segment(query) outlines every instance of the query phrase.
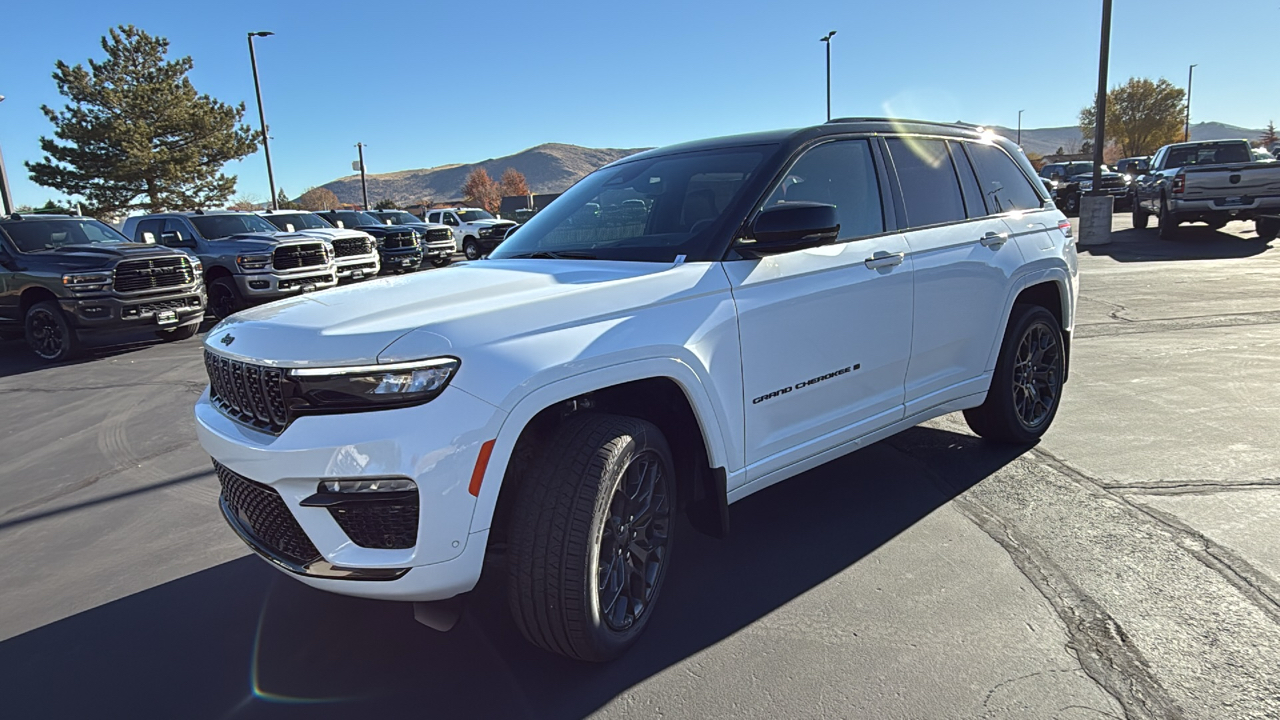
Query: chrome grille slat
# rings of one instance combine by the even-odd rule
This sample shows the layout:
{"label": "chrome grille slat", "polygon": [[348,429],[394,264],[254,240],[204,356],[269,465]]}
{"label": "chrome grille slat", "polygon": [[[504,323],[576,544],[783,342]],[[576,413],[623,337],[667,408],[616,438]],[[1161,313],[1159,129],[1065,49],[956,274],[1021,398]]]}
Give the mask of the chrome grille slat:
{"label": "chrome grille slat", "polygon": [[188,258],[184,256],[161,257],[135,260],[124,260],[116,265],[113,286],[117,292],[128,293],[142,292],[186,285],[195,281],[193,269]]}

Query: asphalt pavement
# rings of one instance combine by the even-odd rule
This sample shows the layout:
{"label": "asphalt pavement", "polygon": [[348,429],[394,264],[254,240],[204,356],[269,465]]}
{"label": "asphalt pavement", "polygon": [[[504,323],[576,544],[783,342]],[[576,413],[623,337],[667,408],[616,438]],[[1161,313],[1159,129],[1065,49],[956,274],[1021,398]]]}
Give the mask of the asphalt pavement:
{"label": "asphalt pavement", "polygon": [[989,445],[971,434],[957,415],[940,418],[752,496],[731,507],[733,535],[717,542],[680,526],[674,566],[646,637],[619,662],[589,667],[527,646],[507,616],[499,566],[489,567],[458,628],[441,634],[415,623],[407,606],[339,597],[306,588],[251,556],[218,516],[216,480],[194,437],[190,407],[205,385],[198,339],[162,345],[144,336],[72,364],[43,367],[14,342],[0,342],[0,594],[0,716],[18,718],[571,717],[1120,718],[1280,718],[1280,381],[1280,241],[1259,242],[1248,223],[1233,223],[1220,232],[1188,226],[1179,240],[1163,242],[1118,216],[1111,245],[1081,249],[1081,295],[1069,382],[1054,427],[1035,448]]}

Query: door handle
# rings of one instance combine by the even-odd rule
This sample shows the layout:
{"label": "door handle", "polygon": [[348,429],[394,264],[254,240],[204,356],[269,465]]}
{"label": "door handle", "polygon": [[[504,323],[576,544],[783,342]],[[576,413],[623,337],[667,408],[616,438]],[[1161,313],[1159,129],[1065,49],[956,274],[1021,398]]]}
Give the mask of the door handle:
{"label": "door handle", "polygon": [[903,262],[905,255],[902,253],[888,253],[880,252],[866,259],[864,263],[868,269],[873,269],[885,268],[899,265]]}
{"label": "door handle", "polygon": [[1004,244],[1008,239],[1008,233],[987,232],[980,240],[981,244],[985,247],[998,247]]}

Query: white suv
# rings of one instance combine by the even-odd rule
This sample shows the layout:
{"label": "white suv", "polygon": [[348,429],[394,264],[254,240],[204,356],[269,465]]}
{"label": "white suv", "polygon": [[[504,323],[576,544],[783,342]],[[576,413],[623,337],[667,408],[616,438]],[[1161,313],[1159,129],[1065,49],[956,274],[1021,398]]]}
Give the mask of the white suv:
{"label": "white suv", "polygon": [[731,502],[931,418],[961,410],[973,431],[992,440],[1029,444],[1046,431],[1057,412],[1067,369],[1077,290],[1077,261],[1071,228],[1016,145],[979,129],[921,122],[855,119],[799,130],[722,138],[649,151],[611,164],[584,179],[514,233],[485,261],[302,297],[236,314],[213,329],[204,343],[211,386],[195,406],[200,441],[214,459],[222,485],[221,510],[240,537],[279,569],[314,587],[348,595],[417,602],[418,617],[439,624],[452,599],[475,587],[488,552],[506,566],[509,604],[526,638],[549,650],[583,660],[606,660],[627,649],[650,620],[685,513],[698,531],[725,534]]}

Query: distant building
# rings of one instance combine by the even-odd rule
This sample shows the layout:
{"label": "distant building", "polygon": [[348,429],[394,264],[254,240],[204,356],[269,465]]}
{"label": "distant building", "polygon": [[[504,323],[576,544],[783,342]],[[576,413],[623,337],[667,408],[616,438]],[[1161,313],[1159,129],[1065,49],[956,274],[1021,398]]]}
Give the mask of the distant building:
{"label": "distant building", "polygon": [[518,219],[518,216],[530,216],[543,209],[562,193],[545,193],[543,194],[531,194],[527,196],[507,196],[502,198],[499,213],[503,218]]}

